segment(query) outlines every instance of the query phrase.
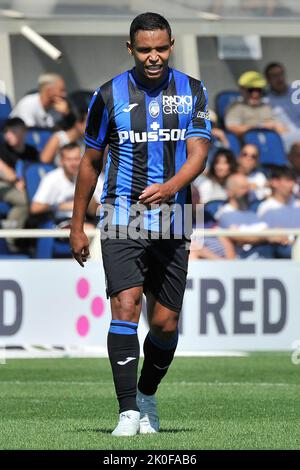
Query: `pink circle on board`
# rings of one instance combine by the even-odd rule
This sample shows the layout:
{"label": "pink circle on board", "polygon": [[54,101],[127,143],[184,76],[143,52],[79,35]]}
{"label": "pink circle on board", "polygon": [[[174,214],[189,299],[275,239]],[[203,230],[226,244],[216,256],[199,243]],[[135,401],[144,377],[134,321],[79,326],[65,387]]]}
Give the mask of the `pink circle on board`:
{"label": "pink circle on board", "polygon": [[77,293],[80,298],[86,298],[89,293],[89,287],[90,289],[89,283],[85,278],[81,278],[77,283],[76,289],[77,287]]}
{"label": "pink circle on board", "polygon": [[91,310],[92,314],[96,317],[100,317],[104,314],[105,306],[104,302],[102,297],[95,297],[92,302],[91,306]]}
{"label": "pink circle on board", "polygon": [[77,331],[80,336],[86,336],[88,332],[90,327],[88,318],[85,316],[80,316],[77,321],[76,326]]}

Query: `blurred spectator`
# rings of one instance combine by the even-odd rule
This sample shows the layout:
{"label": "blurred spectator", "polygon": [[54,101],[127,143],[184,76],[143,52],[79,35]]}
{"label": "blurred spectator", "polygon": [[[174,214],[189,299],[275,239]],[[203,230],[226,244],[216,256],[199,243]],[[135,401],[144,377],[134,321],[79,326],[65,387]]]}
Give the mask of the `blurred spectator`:
{"label": "blurred spectator", "polygon": [[275,112],[277,118],[288,131],[282,135],[287,151],[294,142],[300,141],[300,107],[298,102],[297,104],[293,98],[295,91],[287,82],[285,69],[283,65],[276,62],[274,62],[267,65],[265,69],[265,75],[269,85],[267,96],[274,112]]}
{"label": "blurred spectator", "polygon": [[218,119],[217,115],[213,110],[209,110],[210,116],[211,125],[212,125],[211,129],[212,139],[211,144],[209,148],[207,164],[210,166],[213,159],[213,157],[216,151],[220,148],[230,148],[230,144],[227,138],[226,134],[224,130],[218,127]]}
{"label": "blurred spectator", "polygon": [[[16,173],[16,165],[18,160],[27,161],[38,161],[38,154],[35,148],[25,143],[26,133],[26,127],[23,121],[19,118],[12,118],[7,120],[4,127],[3,140],[0,145],[0,201],[9,204],[11,207],[6,217],[2,222],[2,227],[7,229],[22,228],[24,227],[29,212],[24,182],[23,178],[19,178]],[[17,242],[12,239],[7,239],[8,248],[12,251],[17,251]]]}
{"label": "blurred spectator", "polygon": [[296,181],[296,176],[293,170],[287,167],[274,167],[272,170],[272,176],[271,174],[270,184],[272,191],[272,196],[265,201],[260,204],[258,208],[258,216],[261,217],[269,211],[273,210],[278,209],[285,206],[300,206],[300,200],[295,197],[294,192],[295,185]]}
{"label": "blurred spectator", "polygon": [[11,113],[11,117],[20,117],[25,123],[29,127],[53,128],[59,120],[66,119],[70,116],[70,111],[68,103],[66,99],[67,94],[64,80],[61,76],[53,73],[40,75],[38,82],[39,90],[38,92],[25,95],[17,104]]}
{"label": "blurred spectator", "polygon": [[58,168],[46,174],[41,181],[36,193],[33,198],[30,211],[32,215],[40,215],[52,212],[56,223],[64,226],[69,223],[72,215],[76,181],[77,176],[81,159],[81,155],[80,146],[76,143],[71,143],[64,146],[61,150],[61,167]]}
{"label": "blurred spectator", "polygon": [[288,159],[290,164],[291,169],[294,171],[296,180],[295,194],[299,199],[300,197],[300,142],[293,144],[288,155]]}
{"label": "blurred spectator", "polygon": [[83,141],[84,134],[86,125],[86,121],[87,115],[86,111],[82,112],[78,111],[76,114],[76,119],[74,125],[70,129],[66,130],[60,130],[54,133],[50,138],[46,144],[40,156],[41,162],[46,163],[54,163],[58,166],[60,162],[60,149],[64,146],[70,143],[77,142],[80,146],[82,151],[84,146]]}
{"label": "blurred spectator", "polygon": [[[28,207],[26,194],[23,185],[20,185],[13,168],[5,163],[0,156],[0,201],[9,204],[11,207],[6,217],[6,221],[2,221],[2,227],[7,229],[22,228],[24,227],[28,214]],[[14,243],[13,240],[10,244],[10,248],[14,248]]]}
{"label": "blurred spectator", "polygon": [[25,143],[27,129],[25,124],[23,120],[19,118],[10,118],[5,122],[3,134],[3,140],[0,144],[0,158],[9,166],[13,169],[17,168],[16,167],[17,160],[36,162],[40,159],[36,148],[32,146]]}
{"label": "blurred spectator", "polygon": [[259,150],[255,145],[251,144],[247,144],[242,147],[237,162],[238,168],[237,172],[246,176],[248,180],[252,194],[253,194],[254,198],[261,200],[270,195],[270,190],[268,181],[266,177],[262,172],[257,169],[258,165],[259,157]]}
{"label": "blurred spectator", "polygon": [[[216,215],[220,227],[241,231],[262,231],[269,226],[259,218],[255,212],[249,210],[249,201],[250,197],[249,192],[250,187],[246,176],[239,174],[234,174],[229,177],[226,184],[228,196],[228,203],[223,206]],[[230,237],[230,239],[235,245],[237,255],[241,258],[272,258],[274,253],[272,244],[277,243],[285,245],[290,241],[285,237],[271,237],[252,235],[243,237]]]}
{"label": "blurred spectator", "polygon": [[[287,205],[276,209],[270,210],[264,213],[261,219],[266,222],[270,228],[300,228],[300,207],[298,207]],[[290,259],[292,254],[292,246],[290,245],[295,241],[295,237],[291,235],[287,238],[289,238],[291,244],[285,246],[279,244],[274,246],[276,258]]]}
{"label": "blurred spectator", "polygon": [[[189,260],[202,259],[211,259],[215,260],[220,259],[235,259],[235,252],[234,247],[232,243],[228,238],[224,237],[206,237],[202,241],[198,236],[195,238],[192,237],[191,242]],[[194,225],[196,221],[196,212],[200,212],[204,208],[200,203],[200,196],[198,191],[196,187],[192,184],[192,199],[193,219]],[[206,228],[212,228],[211,224]],[[203,220],[200,214],[199,218]],[[194,227],[197,228],[202,228],[200,227]]]}
{"label": "blurred spectator", "polygon": [[216,151],[206,177],[205,175],[200,179],[196,179],[194,182],[200,194],[200,201],[204,204],[212,200],[227,200],[227,195],[225,186],[228,176],[234,172],[236,168],[236,160],[232,150],[221,148]]}
{"label": "blurred spectator", "polygon": [[270,105],[263,100],[263,95],[266,82],[264,78],[260,73],[253,71],[249,71],[242,74],[238,82],[243,100],[238,100],[230,105],[225,115],[225,127],[239,137],[252,128],[262,127],[274,130],[281,134],[287,130],[280,122],[276,120],[274,114]]}

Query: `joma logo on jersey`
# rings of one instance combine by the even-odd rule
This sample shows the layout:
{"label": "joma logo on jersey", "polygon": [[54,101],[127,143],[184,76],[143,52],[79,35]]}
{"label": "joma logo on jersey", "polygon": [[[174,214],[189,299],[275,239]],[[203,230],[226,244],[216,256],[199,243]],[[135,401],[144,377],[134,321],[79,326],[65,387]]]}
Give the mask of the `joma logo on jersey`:
{"label": "joma logo on jersey", "polygon": [[166,114],[173,114],[171,113],[180,114],[187,114],[192,111],[192,96],[188,95],[183,95],[181,96],[177,95],[174,95],[170,96],[164,96],[162,97],[163,107],[163,112]]}
{"label": "joma logo on jersey", "polygon": [[150,142],[161,141],[172,141],[185,140],[185,135],[186,129],[160,129],[156,131],[145,132],[123,131],[118,132],[119,138],[119,144],[122,144],[128,140],[132,143]]}

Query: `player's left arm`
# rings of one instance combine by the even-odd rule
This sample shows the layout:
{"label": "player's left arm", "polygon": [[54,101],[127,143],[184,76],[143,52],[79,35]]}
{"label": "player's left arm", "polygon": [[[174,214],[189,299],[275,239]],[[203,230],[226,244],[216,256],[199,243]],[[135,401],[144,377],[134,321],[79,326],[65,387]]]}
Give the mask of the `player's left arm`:
{"label": "player's left arm", "polygon": [[[211,125],[209,117],[206,88],[200,83],[196,90],[193,99],[194,103],[191,118],[186,130],[186,135],[187,157],[186,161],[175,175],[166,182],[161,184],[154,184],[146,188],[139,197],[140,202],[146,204],[160,204],[169,201],[175,194],[193,181],[205,168],[211,137]],[[196,86],[194,81],[194,87]]]}

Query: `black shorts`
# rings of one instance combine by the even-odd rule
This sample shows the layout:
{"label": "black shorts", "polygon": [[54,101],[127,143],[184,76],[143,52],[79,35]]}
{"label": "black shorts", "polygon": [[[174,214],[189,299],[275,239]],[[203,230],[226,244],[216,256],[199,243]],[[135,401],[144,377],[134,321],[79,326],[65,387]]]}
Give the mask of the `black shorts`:
{"label": "black shorts", "polygon": [[181,311],[186,282],[188,263],[189,251],[184,240],[173,239],[169,240],[163,239],[154,240],[139,238],[135,240],[129,238],[125,239],[117,238],[106,238],[101,240],[103,264],[106,278],[106,288],[107,298],[123,290],[138,286],[143,286],[143,290],[145,294],[150,291],[161,304],[177,312]]}

